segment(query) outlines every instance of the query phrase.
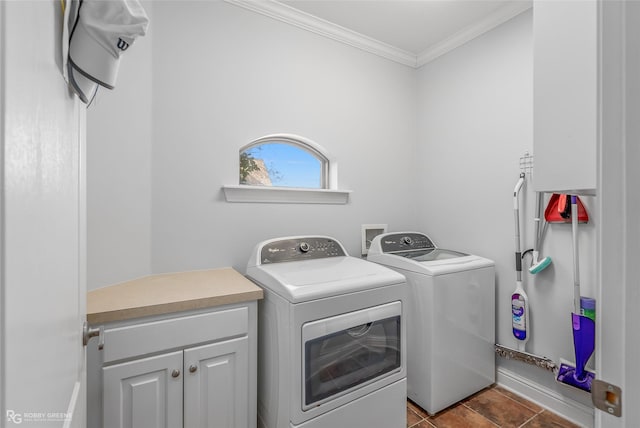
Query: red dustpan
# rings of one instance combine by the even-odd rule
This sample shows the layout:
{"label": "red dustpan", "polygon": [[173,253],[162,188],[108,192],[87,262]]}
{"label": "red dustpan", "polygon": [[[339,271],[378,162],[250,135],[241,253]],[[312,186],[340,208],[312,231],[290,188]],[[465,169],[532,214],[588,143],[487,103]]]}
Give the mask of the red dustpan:
{"label": "red dustpan", "polygon": [[[553,193],[545,210],[545,218],[548,223],[564,223],[571,224],[571,204],[569,195],[563,194],[559,194]],[[579,197],[577,197],[578,213],[578,223],[587,223],[589,219],[585,208]]]}

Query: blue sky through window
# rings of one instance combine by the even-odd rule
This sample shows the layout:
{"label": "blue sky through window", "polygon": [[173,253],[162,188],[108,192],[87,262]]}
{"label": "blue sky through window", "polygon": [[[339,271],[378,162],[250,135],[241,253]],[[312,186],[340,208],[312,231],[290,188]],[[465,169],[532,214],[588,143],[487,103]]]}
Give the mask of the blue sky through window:
{"label": "blue sky through window", "polygon": [[315,188],[322,188],[322,164],[320,160],[307,151],[293,145],[282,143],[266,143],[245,151],[254,158],[263,160],[268,171],[273,186],[288,187]]}

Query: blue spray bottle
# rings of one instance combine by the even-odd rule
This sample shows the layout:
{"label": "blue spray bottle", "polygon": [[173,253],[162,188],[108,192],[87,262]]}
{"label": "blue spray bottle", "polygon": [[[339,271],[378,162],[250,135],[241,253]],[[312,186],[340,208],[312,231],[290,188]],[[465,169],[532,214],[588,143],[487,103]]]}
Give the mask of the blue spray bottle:
{"label": "blue spray bottle", "polygon": [[528,298],[521,285],[522,284],[518,280],[516,289],[511,297],[512,317],[512,331],[514,336],[518,342],[518,350],[525,351],[525,345],[529,338],[528,329],[529,331],[529,311]]}

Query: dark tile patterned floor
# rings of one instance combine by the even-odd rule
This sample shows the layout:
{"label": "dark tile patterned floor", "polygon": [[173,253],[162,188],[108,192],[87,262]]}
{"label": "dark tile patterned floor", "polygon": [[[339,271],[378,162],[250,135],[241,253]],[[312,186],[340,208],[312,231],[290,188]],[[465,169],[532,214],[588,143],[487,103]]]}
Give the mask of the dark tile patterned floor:
{"label": "dark tile patterned floor", "polygon": [[433,416],[429,416],[426,412],[410,400],[407,405],[407,427],[416,428],[508,428],[578,428],[580,427],[547,410],[499,386],[494,385],[440,412]]}

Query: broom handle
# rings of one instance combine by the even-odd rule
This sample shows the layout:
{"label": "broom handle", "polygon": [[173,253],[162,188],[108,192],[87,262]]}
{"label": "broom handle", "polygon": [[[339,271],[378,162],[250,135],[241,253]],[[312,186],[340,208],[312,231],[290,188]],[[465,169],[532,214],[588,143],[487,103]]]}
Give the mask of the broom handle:
{"label": "broom handle", "polygon": [[574,289],[574,313],[580,314],[580,299],[581,295],[580,290],[579,265],[578,227],[578,214],[577,197],[573,194],[571,197],[571,210],[572,228],[573,250],[573,267]]}
{"label": "broom handle", "polygon": [[533,260],[532,265],[537,264],[538,260],[540,240],[541,228],[540,229],[541,217],[541,209],[543,196],[543,192],[536,192],[536,202],[534,222],[534,237]]}

